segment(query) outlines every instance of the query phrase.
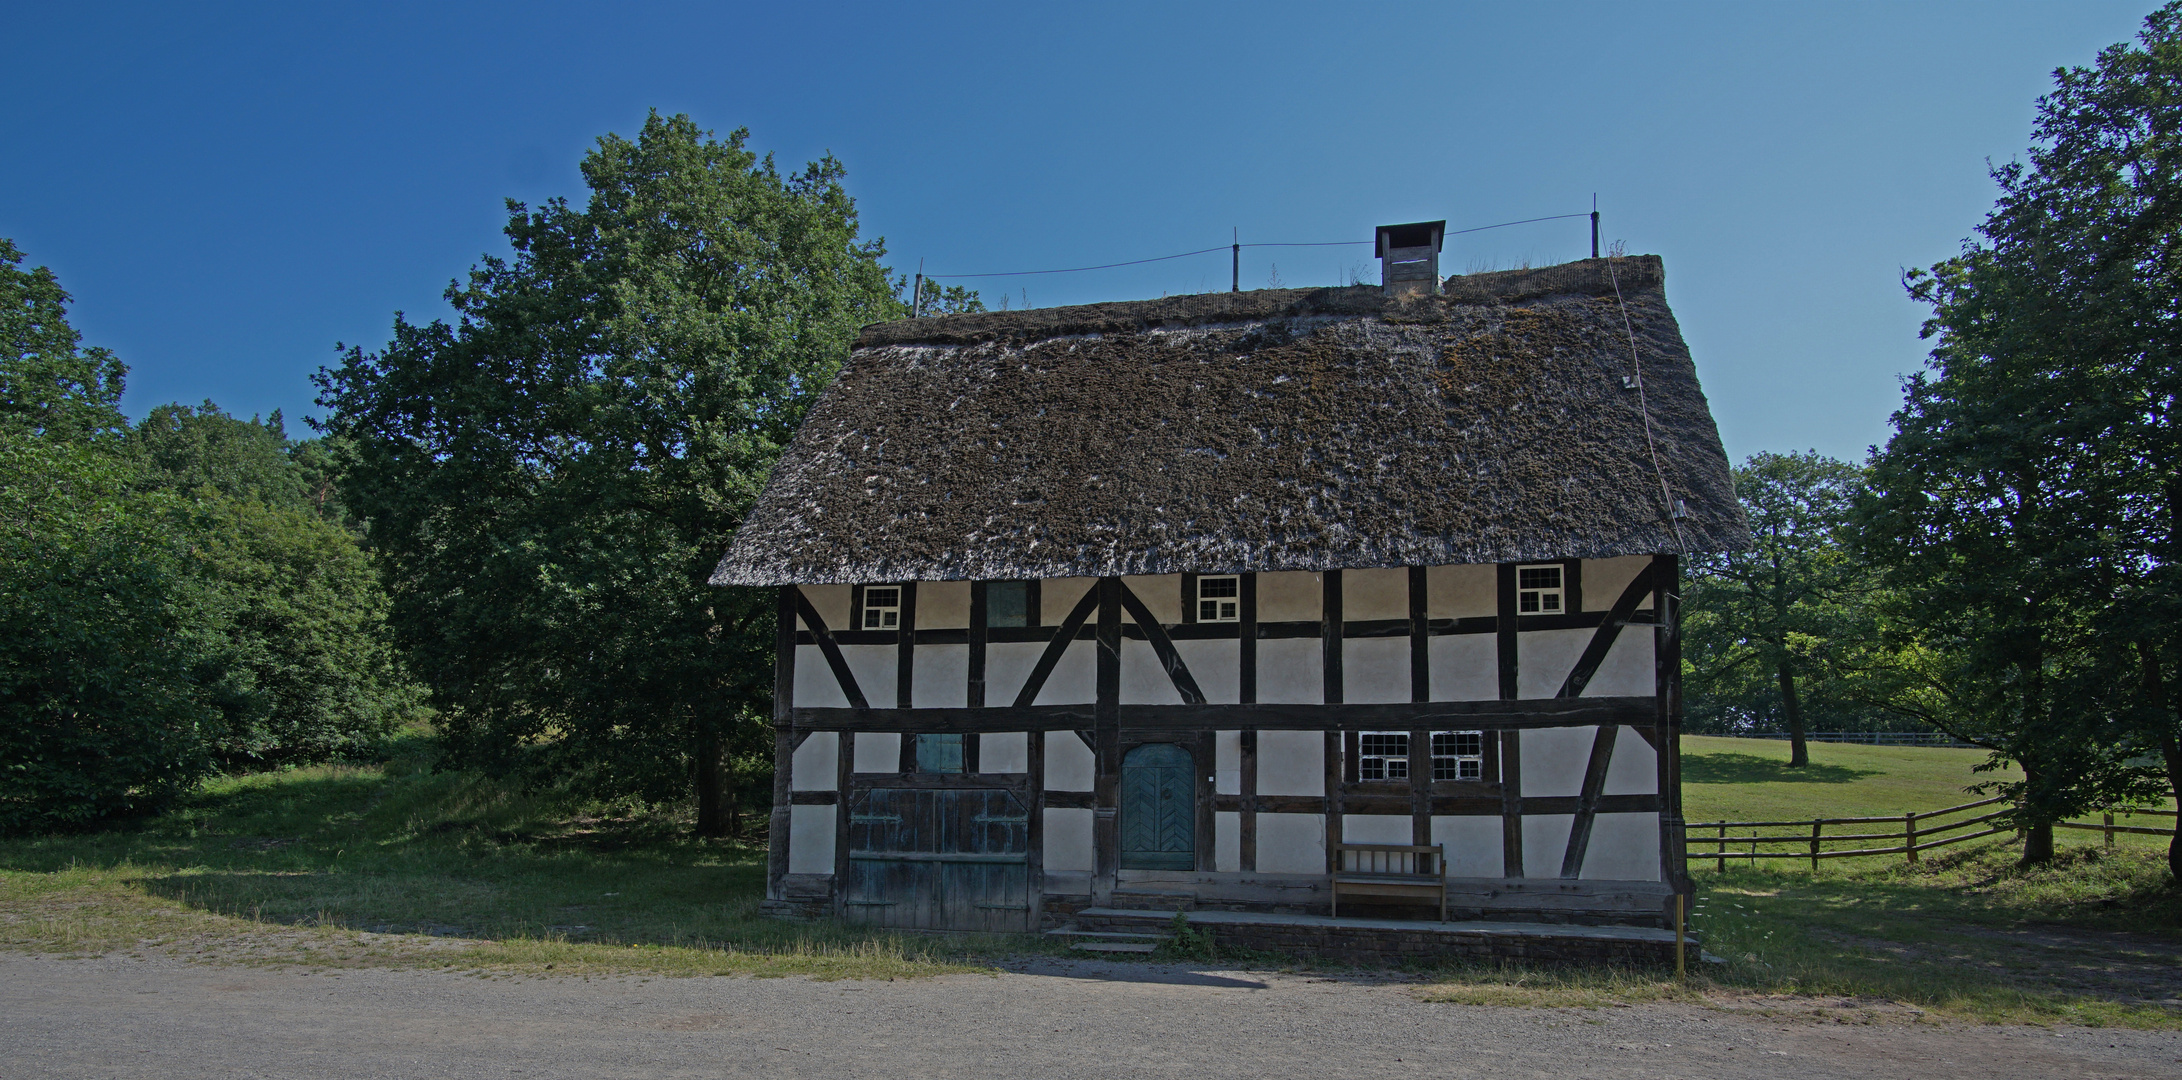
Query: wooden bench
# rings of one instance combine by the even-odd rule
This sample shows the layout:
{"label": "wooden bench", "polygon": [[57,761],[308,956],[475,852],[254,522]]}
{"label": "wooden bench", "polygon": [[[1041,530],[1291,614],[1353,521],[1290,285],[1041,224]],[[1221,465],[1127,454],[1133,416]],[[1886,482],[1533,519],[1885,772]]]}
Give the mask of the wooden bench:
{"label": "wooden bench", "polygon": [[1332,915],[1337,917],[1343,896],[1409,900],[1438,900],[1441,922],[1447,921],[1444,845],[1423,845],[1335,844],[1332,848],[1335,869],[1331,876]]}

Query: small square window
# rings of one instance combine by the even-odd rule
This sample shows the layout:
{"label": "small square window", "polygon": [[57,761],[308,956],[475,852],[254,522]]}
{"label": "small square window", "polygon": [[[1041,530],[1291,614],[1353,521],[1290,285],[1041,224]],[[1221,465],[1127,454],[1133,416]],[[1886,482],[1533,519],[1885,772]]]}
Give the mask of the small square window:
{"label": "small square window", "polygon": [[1409,778],[1409,751],[1410,737],[1407,732],[1363,732],[1359,737],[1358,778],[1364,781],[1387,780],[1405,780]]}
{"label": "small square window", "polygon": [[1029,583],[1020,581],[990,582],[986,587],[986,626],[991,627],[1025,627],[1030,625],[1028,603]]}
{"label": "small square window", "polygon": [[862,624],[863,629],[898,629],[900,625],[901,588],[897,587],[867,587],[864,591],[864,604]]}
{"label": "small square window", "polygon": [[1563,566],[1557,565],[1528,565],[1517,567],[1518,608],[1519,614],[1559,614],[1564,612]]}
{"label": "small square window", "polygon": [[1483,780],[1484,733],[1480,731],[1461,731],[1457,732],[1433,732],[1432,737],[1432,768],[1434,780]]}
{"label": "small square window", "polygon": [[1208,576],[1197,578],[1197,622],[1233,622],[1239,620],[1239,576]]}
{"label": "small square window", "polygon": [[915,758],[917,771],[923,773],[964,773],[964,734],[920,734],[915,736]]}

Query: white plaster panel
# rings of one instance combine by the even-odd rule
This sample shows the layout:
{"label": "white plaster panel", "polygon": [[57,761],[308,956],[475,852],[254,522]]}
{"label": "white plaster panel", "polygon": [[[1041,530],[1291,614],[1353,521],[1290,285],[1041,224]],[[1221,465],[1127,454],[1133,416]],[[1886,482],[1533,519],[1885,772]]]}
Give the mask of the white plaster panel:
{"label": "white plaster panel", "polygon": [[1574,817],[1565,815],[1525,815],[1522,820],[1524,877],[1537,878],[1558,878],[1566,853],[1566,848]]}
{"label": "white plaster panel", "polygon": [[970,601],[970,583],[966,581],[930,581],[917,584],[915,623],[917,629],[960,629],[969,627]]}
{"label": "white plaster panel", "polygon": [[1344,570],[1342,580],[1342,619],[1346,621],[1408,619],[1408,573],[1407,568]]}
{"label": "white plaster panel", "polygon": [[1517,635],[1518,697],[1526,699],[1555,697],[1595,632],[1589,628],[1522,632]]}
{"label": "white plaster panel", "polygon": [[[852,587],[848,585],[803,585],[797,587],[829,631],[849,630],[851,591]],[[798,623],[805,629],[816,629],[804,625],[799,614]]]}
{"label": "white plaster panel", "polygon": [[1409,845],[1413,838],[1412,818],[1408,816],[1344,814],[1342,818],[1342,842],[1352,844],[1372,844]]}
{"label": "white plaster panel", "polygon": [[858,734],[854,742],[853,771],[859,773],[899,773],[903,734],[893,732],[865,732]]}
{"label": "white plaster panel", "polygon": [[1502,877],[1504,872],[1502,820],[1498,817],[1478,816],[1435,816],[1431,824],[1432,843],[1444,845],[1448,877]]}
{"label": "white plaster panel", "polygon": [[1042,643],[1030,642],[1012,643],[991,643],[987,645],[985,702],[987,707],[1012,706],[1024,683],[1035,666],[1045,647]]}
{"label": "white plaster panel", "polygon": [[1064,579],[1042,579],[1040,594],[1041,626],[1059,626],[1075,606],[1096,583],[1096,578],[1068,578]]}
{"label": "white plaster panel", "polygon": [[1604,795],[1656,794],[1658,785],[1658,754],[1635,729],[1626,726],[1619,729],[1602,790]]}
{"label": "white plaster panel", "polygon": [[1119,702],[1124,705],[1151,704],[1182,704],[1182,699],[1171,677],[1160,662],[1156,652],[1149,643],[1124,638],[1121,643],[1121,657],[1119,687]]}
{"label": "white plaster panel", "polygon": [[[1588,560],[1583,561],[1581,578],[1583,609],[1591,611],[1608,611],[1627,587],[1652,561],[1651,556],[1626,556],[1612,559]],[[1648,592],[1646,597],[1638,606],[1639,610],[1649,610],[1651,604]]]}
{"label": "white plaster panel", "polygon": [[1631,625],[1623,628],[1612,647],[1583,691],[1583,697],[1612,696],[1634,696],[1651,697],[1657,693],[1656,676],[1654,670],[1654,636],[1652,627]]}
{"label": "white plaster panel", "polygon": [[788,872],[798,874],[832,874],[834,870],[836,807],[829,805],[794,805],[790,807]]}
{"label": "white plaster panel", "polygon": [[1260,813],[1256,819],[1256,865],[1259,872],[1322,874],[1326,872],[1325,819],[1321,814]]}
{"label": "white plaster panel", "polygon": [[1497,635],[1477,633],[1438,636],[1428,639],[1428,660],[1430,667],[1430,700],[1437,701],[1493,700],[1499,698],[1499,682],[1497,662]]}
{"label": "white plaster panel", "polygon": [[1215,794],[1234,795],[1241,793],[1241,731],[1216,731],[1215,736]]}
{"label": "white plaster panel", "polygon": [[1272,622],[1321,621],[1323,610],[1323,586],[1320,574],[1307,572],[1258,573],[1256,581],[1257,618],[1260,623]]}
{"label": "white plaster panel", "polygon": [[[1123,583],[1146,607],[1159,623],[1170,626],[1182,623],[1181,574],[1148,576],[1123,576]],[[1132,623],[1136,620],[1124,608],[1123,619]]]}
{"label": "white plaster panel", "polygon": [[1568,728],[1548,728],[1523,731],[1520,736],[1521,793],[1525,797],[1556,797],[1580,795],[1596,730],[1593,726]]}
{"label": "white plaster panel", "polygon": [[979,773],[1023,773],[1028,771],[1028,734],[1020,732],[1006,733],[987,733],[980,736],[979,761]]}
{"label": "white plaster panel", "polygon": [[850,705],[837,679],[819,647],[815,645],[796,646],[793,697],[792,704],[797,707],[830,708],[844,708]]}
{"label": "white plaster panel", "polygon": [[1321,641],[1316,638],[1261,639],[1257,643],[1257,701],[1270,704],[1322,704],[1324,695],[1324,668]]}
{"label": "white plaster panel", "polygon": [[1263,730],[1258,735],[1258,794],[1323,796],[1325,780],[1324,735],[1319,731]]}
{"label": "white plaster panel", "polygon": [[1044,811],[1043,861],[1047,871],[1095,871],[1095,862],[1093,827],[1094,811],[1080,808],[1049,808]]}
{"label": "white plaster panel", "polygon": [[1426,614],[1430,619],[1492,617],[1498,614],[1497,569],[1494,565],[1431,566],[1427,570]]}
{"label": "white plaster panel", "polygon": [[1378,703],[1407,702],[1412,700],[1410,652],[1410,637],[1370,638],[1343,640],[1343,700],[1349,703]]}
{"label": "white plaster panel", "polygon": [[1661,876],[1658,816],[1650,813],[1618,813],[1596,815],[1579,876],[1584,879],[1630,880],[1657,881]]}
{"label": "white plaster panel", "polygon": [[1094,702],[1096,697],[1096,663],[1097,643],[1093,641],[1075,641],[1069,645],[1045,682],[1033,704],[1081,704]]}
{"label": "white plaster panel", "polygon": [[1045,761],[1045,789],[1061,791],[1086,791],[1094,789],[1096,775],[1096,756],[1073,731],[1054,731],[1047,734]]}
{"label": "white plaster panel", "polygon": [[897,708],[898,694],[897,678],[899,651],[895,645],[842,645],[841,650],[849,668],[869,705],[874,708]]}
{"label": "white plaster panel", "polygon": [[1241,868],[1240,849],[1240,814],[1233,812],[1220,812],[1215,814],[1214,872],[1239,872]]}
{"label": "white plaster panel", "polygon": [[805,738],[802,744],[795,748],[791,757],[791,785],[793,790],[806,791],[831,791],[837,788],[839,735],[834,732],[814,732]]}
{"label": "white plaster panel", "polygon": [[968,645],[916,645],[913,654],[913,682],[911,696],[913,706],[919,708],[959,708],[967,705]]}
{"label": "white plaster panel", "polygon": [[1239,666],[1240,643],[1233,640],[1185,640],[1173,642],[1175,647],[1209,704],[1234,704],[1239,702]]}

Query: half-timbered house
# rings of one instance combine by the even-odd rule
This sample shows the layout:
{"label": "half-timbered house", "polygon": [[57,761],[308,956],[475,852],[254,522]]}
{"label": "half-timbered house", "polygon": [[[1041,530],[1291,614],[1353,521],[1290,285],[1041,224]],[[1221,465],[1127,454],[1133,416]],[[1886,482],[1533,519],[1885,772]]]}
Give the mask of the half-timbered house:
{"label": "half-timbered house", "polygon": [[1386,286],[1271,290],[897,321],[866,327],[720,563],[714,583],[779,589],[776,772],[766,910],[935,928],[1029,930],[1086,906],[1328,913],[1338,845],[1440,846],[1447,907],[1466,916],[1658,925],[1683,877],[1677,749],[1677,557],[1742,544],[1748,532],[1655,256],[1438,279],[1439,229],[1381,230]]}

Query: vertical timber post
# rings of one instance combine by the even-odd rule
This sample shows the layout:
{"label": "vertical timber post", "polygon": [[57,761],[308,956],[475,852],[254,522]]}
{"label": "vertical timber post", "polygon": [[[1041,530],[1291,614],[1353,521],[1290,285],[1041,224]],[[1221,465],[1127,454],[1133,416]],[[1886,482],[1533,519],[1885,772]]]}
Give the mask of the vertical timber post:
{"label": "vertical timber post", "polygon": [[1914,866],[1918,861],[1916,820],[1918,814],[1912,812],[1905,814],[1905,842],[1906,860],[1908,864]]}
{"label": "vertical timber post", "polygon": [[783,884],[788,868],[792,805],[792,770],[794,743],[791,716],[796,650],[796,604],[797,586],[787,585],[778,590],[776,637],[776,671],[773,714],[775,766],[772,804],[768,825],[767,872],[766,899],[783,900]]}
{"label": "vertical timber post", "polygon": [[1239,229],[1234,236],[1234,241],[1231,248],[1232,258],[1232,278],[1231,291],[1239,293]]}

